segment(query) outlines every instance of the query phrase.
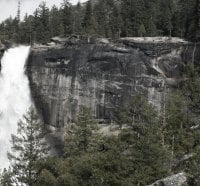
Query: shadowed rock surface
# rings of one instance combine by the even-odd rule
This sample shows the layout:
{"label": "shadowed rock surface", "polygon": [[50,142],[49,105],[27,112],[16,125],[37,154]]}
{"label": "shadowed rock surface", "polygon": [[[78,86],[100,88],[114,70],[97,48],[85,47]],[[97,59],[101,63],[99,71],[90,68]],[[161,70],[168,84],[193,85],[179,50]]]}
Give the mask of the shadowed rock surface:
{"label": "shadowed rock surface", "polygon": [[30,80],[32,95],[38,109],[42,114],[45,124],[53,126],[56,128],[61,128],[68,123],[74,120],[79,110],[79,105],[85,105],[91,108],[94,115],[101,122],[112,122],[120,107],[134,95],[139,92],[143,93],[156,108],[160,111],[164,88],[167,91],[176,86],[181,79],[183,70],[186,64],[190,62],[197,64],[200,59],[200,47],[192,43],[184,42],[173,42],[169,41],[161,42],[150,41],[146,42],[137,41],[128,38],[122,39],[116,43],[111,43],[101,39],[95,40],[81,40],[78,38],[71,38],[68,40],[61,40],[57,43],[54,41],[47,46],[34,46],[29,57],[27,72]]}

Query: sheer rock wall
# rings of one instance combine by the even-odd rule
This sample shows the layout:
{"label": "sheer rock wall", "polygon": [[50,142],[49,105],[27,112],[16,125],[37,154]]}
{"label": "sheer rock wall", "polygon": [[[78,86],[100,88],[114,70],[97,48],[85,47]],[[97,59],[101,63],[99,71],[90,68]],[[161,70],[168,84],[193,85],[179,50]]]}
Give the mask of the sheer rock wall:
{"label": "sheer rock wall", "polygon": [[102,123],[108,123],[113,121],[121,106],[126,102],[134,95],[139,92],[144,94],[148,99],[159,111],[163,100],[164,90],[167,91],[177,87],[177,85],[182,79],[182,73],[187,63],[192,63],[197,64],[200,60],[200,45],[186,42],[177,42],[167,41],[163,42],[151,41],[146,42],[131,40],[133,39],[125,38],[115,43],[109,42],[105,40],[88,41],[74,40],[52,43],[47,46],[33,46],[28,62],[27,68],[33,99],[44,120],[45,124],[58,128],[62,128],[68,123],[74,120],[79,110],[80,105],[84,105],[90,107],[95,117]]}

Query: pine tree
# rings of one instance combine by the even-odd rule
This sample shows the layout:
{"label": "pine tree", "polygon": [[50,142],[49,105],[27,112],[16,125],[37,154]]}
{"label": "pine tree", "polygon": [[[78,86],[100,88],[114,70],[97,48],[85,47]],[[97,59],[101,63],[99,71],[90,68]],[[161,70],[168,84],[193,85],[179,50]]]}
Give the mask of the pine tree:
{"label": "pine tree", "polygon": [[131,178],[129,174],[129,170],[131,169],[128,158],[125,154],[127,153],[123,151],[123,144],[121,144],[117,136],[103,136],[101,142],[101,146],[94,151],[85,153],[80,156],[73,158],[68,162],[68,166],[72,165],[69,172],[73,174],[74,180],[77,180],[78,185],[86,185],[90,186],[97,185],[111,185],[116,186],[127,185],[131,185]]}
{"label": "pine tree", "polygon": [[[187,153],[189,153],[192,147],[191,139],[192,135],[186,131],[190,128],[189,123],[189,117],[186,111],[186,106],[187,106],[184,98],[181,92],[177,92],[172,95],[168,99],[166,106],[166,118],[165,135],[165,139],[166,145],[170,146],[171,152],[171,154],[175,157],[180,157]],[[187,139],[187,140],[184,139],[188,138]]]}
{"label": "pine tree", "polygon": [[196,40],[199,41],[200,41],[200,1],[198,0],[197,3],[197,27]]}
{"label": "pine tree", "polygon": [[112,38],[118,38],[116,39],[120,38],[122,27],[122,23],[123,21],[121,16],[119,7],[113,3],[112,7],[112,11],[110,17],[110,21],[109,19],[110,23],[109,24],[111,28],[112,34]]}
{"label": "pine tree", "polygon": [[191,180],[191,185],[197,186],[200,185],[200,173],[199,169],[200,163],[200,150],[198,147],[195,152],[194,152],[190,158],[188,158],[188,159],[185,164],[186,164],[185,167],[184,166],[186,172],[190,175],[191,175],[192,179]]}
{"label": "pine tree", "polygon": [[36,42],[45,43],[49,41],[50,37],[50,31],[49,18],[50,16],[49,9],[44,1],[43,1],[35,11],[33,17],[33,28],[34,32],[33,37],[33,41]]}
{"label": "pine tree", "polygon": [[131,181],[132,185],[146,185],[151,183],[158,179],[159,179],[168,175],[168,163],[170,159],[170,155],[168,149],[162,145],[162,132],[158,120],[158,116],[156,116],[156,112],[152,105],[150,105],[144,97],[140,95],[137,95],[126,105],[119,115],[120,119],[118,121],[124,128],[119,136],[121,141],[125,145],[123,145],[126,150],[127,158],[128,156],[130,168],[129,175],[131,177]]}
{"label": "pine tree", "polygon": [[12,179],[13,175],[10,169],[9,170],[3,169],[5,170],[1,173],[0,178],[0,185],[3,186],[13,186],[13,182]]}
{"label": "pine tree", "polygon": [[[65,154],[63,158],[47,158],[46,161],[41,162],[41,172],[38,184],[41,185],[48,185],[48,179],[50,184],[61,185],[86,185],[90,186],[97,185],[146,185],[168,175],[168,163],[170,155],[167,150],[162,146],[161,131],[158,125],[157,120],[154,114],[153,107],[148,105],[145,99],[138,96],[127,108],[121,110],[128,112],[123,112],[124,120],[128,127],[119,132],[119,135],[113,136],[105,136],[95,130],[97,130],[96,123],[89,110],[83,107],[80,110],[77,121],[72,125],[68,127],[66,136],[65,147]],[[132,125],[132,110],[139,113],[139,117],[135,117],[134,128]],[[129,126],[127,122],[131,122]],[[131,110],[131,106],[134,108]]]}
{"label": "pine tree", "polygon": [[124,105],[124,106],[120,111],[117,121],[120,125],[126,125],[132,127],[133,129],[138,126],[140,125],[144,125],[155,122],[156,114],[154,107],[148,103],[145,97],[140,95],[137,95],[130,99],[128,103]]}
{"label": "pine tree", "polygon": [[171,37],[172,35],[172,31],[173,27],[172,23],[172,19],[174,11],[173,1],[171,0],[167,1],[163,0],[161,2],[160,8],[161,6],[160,10],[160,14],[159,18],[160,16],[159,24],[160,24],[159,26],[162,31],[163,31],[163,35],[167,35]]}
{"label": "pine tree", "polygon": [[37,27],[38,25],[37,33],[37,37],[38,41],[42,42],[40,43],[44,43],[48,42],[48,41],[50,37],[50,31],[49,18],[50,16],[49,9],[46,4],[46,2],[42,2],[39,6],[37,12],[38,10],[38,16],[39,20],[37,21],[39,21]]}
{"label": "pine tree", "polygon": [[60,13],[58,8],[54,5],[51,10],[50,13],[50,24],[49,22],[51,33],[51,37],[59,36],[63,36],[64,34],[64,29],[62,20],[61,13]]}
{"label": "pine tree", "polygon": [[139,28],[142,24],[145,26],[144,24],[145,20],[145,4],[143,0],[135,0],[129,1],[131,0],[127,0],[123,1],[121,6],[122,8],[122,19],[124,20],[124,24],[123,33],[124,34],[127,36],[140,36],[139,29]]}
{"label": "pine tree", "polygon": [[73,33],[75,34],[79,34],[79,35],[83,33],[82,21],[83,15],[83,8],[80,2],[79,1],[75,7],[74,6],[73,13]]}
{"label": "pine tree", "polygon": [[21,13],[21,1],[19,0],[18,3],[17,17],[18,23],[20,23]]}
{"label": "pine tree", "polygon": [[[187,87],[185,90],[183,89],[172,94],[168,100],[166,106],[166,124],[164,132],[165,136],[165,141],[166,145],[170,148],[171,154],[175,163],[171,163],[171,167],[173,171],[181,171],[186,170],[187,173],[192,173],[195,167],[191,168],[194,164],[194,162],[198,163],[199,160],[196,157],[199,152],[200,142],[199,144],[200,133],[198,128],[199,126],[198,122],[199,118],[198,114],[198,107],[195,103],[198,99],[190,100],[191,96]],[[198,97],[200,95],[194,95]],[[193,88],[194,92],[197,92],[194,90]]]}
{"label": "pine tree", "polygon": [[144,24],[141,24],[138,29],[138,33],[140,37],[144,37],[146,34],[146,30]]}
{"label": "pine tree", "polygon": [[35,43],[40,40],[37,38],[39,33],[39,31],[41,28],[42,27],[40,22],[39,18],[38,7],[33,14],[33,43]]}
{"label": "pine tree", "polygon": [[176,20],[175,24],[177,25],[173,26],[176,28],[177,35],[182,38],[183,37],[185,37],[188,29],[188,22],[189,18],[190,10],[191,9],[190,4],[188,0],[179,0],[177,3],[176,17],[175,22]]}
{"label": "pine tree", "polygon": [[148,126],[139,126],[137,129],[133,130],[128,129],[124,129],[120,135],[121,140],[124,145],[126,149],[127,156],[129,160],[129,167],[130,165],[129,175],[132,181],[132,185],[147,185],[157,180],[167,176],[170,173],[169,168],[169,162],[171,161],[171,157],[168,149],[162,146],[161,131],[158,124],[152,124]]}
{"label": "pine tree", "polygon": [[181,1],[179,2],[180,6],[181,13],[180,16],[180,20],[182,20],[184,31],[185,29],[185,33],[184,37],[191,40],[195,40],[196,34],[196,26],[197,22],[196,15],[196,8],[197,4],[195,3],[198,1],[194,0],[190,0],[192,1],[184,0],[186,1]]}
{"label": "pine tree", "polygon": [[158,18],[159,6],[157,5],[159,5],[157,1],[154,1],[144,0],[145,6],[145,19],[144,24],[146,32],[147,35],[153,37],[153,36],[157,36],[158,34],[157,26]]}
{"label": "pine tree", "polygon": [[61,11],[62,20],[63,24],[64,32],[65,35],[72,34],[73,32],[73,23],[72,10],[72,6],[69,2],[69,0],[64,0],[62,4]]}
{"label": "pine tree", "polygon": [[[108,29],[108,21],[107,8],[108,8],[106,4],[106,1],[104,0],[100,1],[98,1],[94,6],[93,11],[96,18],[97,23],[97,27],[96,32],[102,37],[107,37]],[[86,15],[86,12],[85,13]],[[84,23],[83,24],[84,26]]]}
{"label": "pine tree", "polygon": [[34,25],[34,20],[33,16],[29,16],[26,14],[24,18],[24,20],[25,21],[21,22],[20,27],[20,39],[21,37],[20,42],[22,43],[31,44],[29,45],[33,44],[33,40],[34,38],[33,34],[35,33],[33,33],[34,27],[33,29]]}
{"label": "pine tree", "polygon": [[41,122],[38,117],[38,116],[33,108],[30,108],[30,109],[20,122],[18,124],[18,131],[17,135],[12,135],[12,141],[11,139],[12,147],[12,151],[8,153],[8,157],[11,163],[11,170],[14,176],[13,177],[14,183],[18,183],[25,184],[29,186],[33,186],[37,180],[37,177],[39,170],[37,162],[47,155],[48,151],[49,148],[44,139],[44,135]]}
{"label": "pine tree", "polygon": [[97,129],[97,124],[90,112],[90,110],[85,107],[81,107],[80,110],[77,121],[73,124],[67,129],[66,140],[65,144],[66,144],[65,148],[65,152],[66,156],[71,156],[72,154],[77,155],[81,153],[89,152],[87,151],[92,148],[94,141],[94,133]]}
{"label": "pine tree", "polygon": [[41,186],[39,185],[46,186],[50,186],[48,185],[55,186],[57,185],[57,181],[55,176],[49,171],[45,169],[42,169],[39,175],[37,180],[37,184],[34,185],[37,186]]}
{"label": "pine tree", "polygon": [[194,30],[195,32],[194,41],[200,41],[200,0],[196,0],[195,7],[194,17],[195,21],[195,25],[194,28],[195,26]]}
{"label": "pine tree", "polygon": [[91,35],[95,33],[96,29],[96,20],[93,13],[93,9],[92,5],[91,0],[89,0],[86,5],[86,8],[84,17],[83,22],[82,24],[86,34],[87,34]]}
{"label": "pine tree", "polygon": [[93,35],[110,38],[119,38],[119,36],[125,37],[130,36],[155,36],[159,35],[166,36],[173,36],[185,38],[195,42],[199,41],[200,29],[200,9],[199,0],[154,0],[150,1],[146,0],[103,0],[92,3],[89,1],[85,4],[78,3],[76,7],[71,5],[68,0],[63,0],[62,6],[56,10],[54,7],[50,16],[49,11],[44,2],[35,10],[33,17],[34,17],[33,26],[33,34],[30,34],[31,38],[25,40],[21,31],[26,27],[23,23],[25,21],[20,21],[20,3],[19,3],[17,15],[15,19],[8,19],[3,22],[0,27],[0,38],[11,39],[17,42],[34,40],[35,42],[46,43],[53,36],[58,35],[81,34]]}

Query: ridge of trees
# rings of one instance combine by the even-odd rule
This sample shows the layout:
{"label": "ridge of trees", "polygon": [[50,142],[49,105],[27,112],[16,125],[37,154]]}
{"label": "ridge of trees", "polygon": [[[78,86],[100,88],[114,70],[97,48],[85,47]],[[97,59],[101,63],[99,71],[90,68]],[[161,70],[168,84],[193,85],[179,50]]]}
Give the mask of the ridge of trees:
{"label": "ridge of trees", "polygon": [[38,42],[43,43],[48,42],[53,36],[65,36],[70,34],[85,35],[90,35],[102,37],[112,38],[116,39],[120,37],[165,36],[172,36],[184,38],[193,41],[200,41],[200,0],[140,0],[98,0],[95,4],[90,0],[84,4],[79,3],[74,6],[70,4],[68,0],[64,0],[60,7],[53,6],[52,8],[48,8],[45,2],[42,2],[32,15],[26,15],[22,21],[20,21],[20,3],[16,17],[7,19],[0,24],[0,39],[11,39],[17,42],[22,43]]}

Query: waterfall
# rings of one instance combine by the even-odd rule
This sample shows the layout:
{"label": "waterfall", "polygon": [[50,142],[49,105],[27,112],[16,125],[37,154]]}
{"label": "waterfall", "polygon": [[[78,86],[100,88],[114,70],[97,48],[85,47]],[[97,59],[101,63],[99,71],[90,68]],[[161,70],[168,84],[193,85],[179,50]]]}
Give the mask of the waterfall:
{"label": "waterfall", "polygon": [[11,137],[11,134],[16,134],[17,130],[17,124],[18,122],[26,112],[31,105],[31,99],[30,95],[29,82],[27,77],[25,73],[24,67],[30,51],[30,47],[26,46],[20,46],[18,47],[10,49],[5,52],[3,57],[1,61],[1,65],[2,67],[0,77],[0,169],[8,168],[9,164],[7,157],[7,152],[10,151],[11,145],[10,141]]}

